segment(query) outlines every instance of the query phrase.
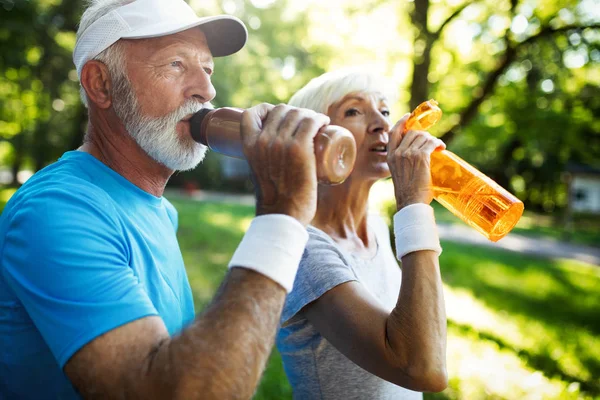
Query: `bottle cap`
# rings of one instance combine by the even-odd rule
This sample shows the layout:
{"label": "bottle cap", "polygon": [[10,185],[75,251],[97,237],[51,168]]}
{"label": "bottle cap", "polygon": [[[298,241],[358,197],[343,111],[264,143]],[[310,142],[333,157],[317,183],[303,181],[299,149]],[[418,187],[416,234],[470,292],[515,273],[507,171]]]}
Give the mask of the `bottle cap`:
{"label": "bottle cap", "polygon": [[340,126],[332,125],[328,125],[316,135],[314,143],[317,163],[317,176],[318,182],[323,184],[334,185],[342,183],[350,174],[354,166],[356,158],[356,143],[354,137],[347,129]]}

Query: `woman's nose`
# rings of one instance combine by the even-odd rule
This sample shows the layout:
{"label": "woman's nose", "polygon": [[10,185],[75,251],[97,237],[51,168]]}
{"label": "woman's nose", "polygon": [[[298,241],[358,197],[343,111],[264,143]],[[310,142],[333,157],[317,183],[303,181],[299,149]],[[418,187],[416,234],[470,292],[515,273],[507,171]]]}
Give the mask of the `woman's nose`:
{"label": "woman's nose", "polygon": [[391,126],[389,119],[384,115],[380,112],[373,113],[373,118],[370,124],[369,129],[369,133],[378,133],[387,132],[390,130]]}

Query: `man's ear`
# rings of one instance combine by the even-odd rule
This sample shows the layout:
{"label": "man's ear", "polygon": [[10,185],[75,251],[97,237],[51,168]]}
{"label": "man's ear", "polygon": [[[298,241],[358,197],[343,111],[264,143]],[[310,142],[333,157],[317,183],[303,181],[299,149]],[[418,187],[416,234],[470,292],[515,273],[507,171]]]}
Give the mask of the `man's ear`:
{"label": "man's ear", "polygon": [[112,99],[110,93],[110,89],[112,84],[110,75],[107,66],[102,62],[95,60],[89,60],[83,67],[80,80],[81,84],[86,92],[88,97],[88,101],[92,102],[100,108],[104,109],[109,108],[112,103]]}

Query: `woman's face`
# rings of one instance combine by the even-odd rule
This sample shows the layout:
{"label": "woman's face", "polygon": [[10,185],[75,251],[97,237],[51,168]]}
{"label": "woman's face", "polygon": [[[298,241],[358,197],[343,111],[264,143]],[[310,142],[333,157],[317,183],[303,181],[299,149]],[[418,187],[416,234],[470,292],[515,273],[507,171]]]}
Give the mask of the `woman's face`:
{"label": "woman's face", "polygon": [[387,161],[387,152],[388,134],[391,127],[389,105],[386,98],[380,92],[354,92],[346,95],[340,100],[329,107],[328,112],[332,124],[341,126],[349,130],[354,136],[357,147],[357,155],[354,169],[351,175],[353,178],[378,179],[389,177],[390,173]]}

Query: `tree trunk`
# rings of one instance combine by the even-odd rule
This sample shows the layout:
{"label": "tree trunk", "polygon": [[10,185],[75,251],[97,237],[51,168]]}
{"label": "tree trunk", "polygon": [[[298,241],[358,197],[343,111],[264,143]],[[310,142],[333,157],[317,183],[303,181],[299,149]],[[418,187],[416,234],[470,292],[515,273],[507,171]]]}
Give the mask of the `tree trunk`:
{"label": "tree trunk", "polygon": [[413,75],[411,89],[411,97],[409,103],[410,110],[413,110],[421,103],[429,98],[429,84],[428,77],[431,61],[431,49],[433,44],[430,40],[430,38],[426,38],[426,44],[422,56],[419,60],[416,56],[413,59]]}
{"label": "tree trunk", "polygon": [[413,54],[413,72],[411,88],[411,97],[409,102],[409,106],[412,111],[415,108],[422,102],[428,99],[429,91],[429,85],[428,76],[431,60],[431,51],[434,40],[433,36],[428,29],[428,16],[429,0],[415,0],[413,10],[411,16],[414,27],[418,32],[413,43],[413,48],[417,49],[423,45],[423,50],[422,54]]}

